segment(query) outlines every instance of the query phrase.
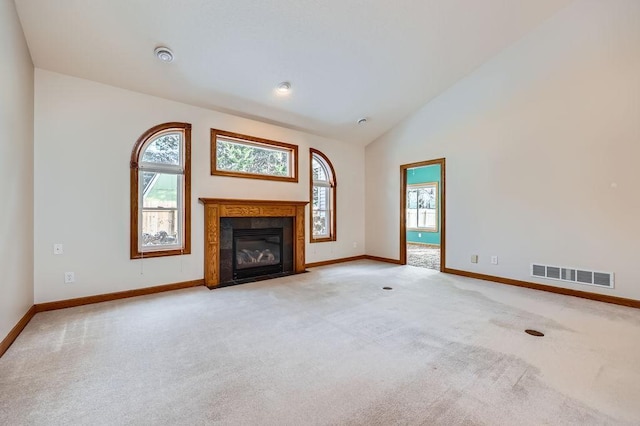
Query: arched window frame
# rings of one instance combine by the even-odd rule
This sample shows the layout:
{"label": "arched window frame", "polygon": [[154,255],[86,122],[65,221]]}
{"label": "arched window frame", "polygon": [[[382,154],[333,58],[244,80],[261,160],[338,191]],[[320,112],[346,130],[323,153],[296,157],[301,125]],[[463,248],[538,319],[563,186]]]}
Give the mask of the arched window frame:
{"label": "arched window frame", "polygon": [[[178,255],[185,254],[190,254],[191,224],[191,123],[169,122],[152,127],[139,137],[132,151],[130,165],[130,255],[131,259]],[[180,244],[143,248],[141,244],[142,229],[141,224],[141,218],[142,214],[141,171],[156,171],[171,174],[182,175],[180,196],[178,198],[178,211],[180,231]],[[165,133],[181,132],[182,138],[180,164],[176,166],[157,163],[150,163],[142,162],[142,157],[148,145]]]}
{"label": "arched window frame", "polygon": [[[310,148],[310,161],[309,165],[310,187],[310,229],[310,243],[336,241],[337,237],[336,233],[337,225],[337,183],[335,171],[331,162],[325,154],[318,150]],[[324,236],[314,236],[314,200],[313,196],[315,187],[330,188],[329,193],[329,217],[328,235]],[[319,162],[324,168],[328,176],[327,180],[318,181],[313,179],[313,164],[314,160]]]}

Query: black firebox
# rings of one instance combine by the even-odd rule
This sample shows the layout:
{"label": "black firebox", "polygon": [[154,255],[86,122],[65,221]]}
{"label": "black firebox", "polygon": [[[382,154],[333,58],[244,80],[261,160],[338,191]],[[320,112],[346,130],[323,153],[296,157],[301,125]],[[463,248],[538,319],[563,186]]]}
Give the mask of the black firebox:
{"label": "black firebox", "polygon": [[274,274],[283,272],[283,228],[239,229],[233,228],[233,245],[232,249],[233,257],[233,279],[235,280]]}

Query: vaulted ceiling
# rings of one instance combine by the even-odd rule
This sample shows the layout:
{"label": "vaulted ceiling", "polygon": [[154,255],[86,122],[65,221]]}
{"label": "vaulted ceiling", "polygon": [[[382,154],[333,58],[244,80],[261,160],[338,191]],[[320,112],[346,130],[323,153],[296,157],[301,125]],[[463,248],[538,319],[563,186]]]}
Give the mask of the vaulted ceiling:
{"label": "vaulted ceiling", "polygon": [[[174,0],[15,0],[35,66],[148,94],[277,124],[353,143],[367,144],[407,116],[544,21],[572,0]],[[172,63],[163,63],[153,55],[154,48],[162,45],[170,47],[176,56]],[[293,91],[287,96],[278,96],[273,89],[282,81],[291,81]],[[362,117],[369,119],[365,125],[355,124]]]}

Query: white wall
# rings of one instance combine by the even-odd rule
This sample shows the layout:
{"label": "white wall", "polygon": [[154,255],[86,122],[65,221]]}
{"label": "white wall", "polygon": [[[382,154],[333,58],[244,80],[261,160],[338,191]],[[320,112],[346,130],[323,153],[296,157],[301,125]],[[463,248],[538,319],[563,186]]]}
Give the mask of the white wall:
{"label": "white wall", "polygon": [[33,304],[33,79],[34,71],[30,56],[12,0],[0,0],[0,50],[3,54],[3,58],[0,62],[0,178],[3,201],[0,211],[0,268],[2,275],[0,282],[0,341],[4,338]]}
{"label": "white wall", "polygon": [[[321,150],[332,160],[338,179],[338,242],[307,244],[307,262],[359,255],[364,253],[364,181],[364,148],[275,126],[133,92],[36,68],[35,104],[35,303],[120,291],[203,278],[203,207],[198,201],[198,197],[299,200],[309,200],[309,146]],[[132,148],[139,136],[150,127],[167,121],[181,121],[192,123],[192,255],[139,260],[129,260],[129,161]],[[214,176],[210,176],[210,127],[299,145],[299,183],[265,181]],[[75,271],[76,283],[65,285],[63,277],[65,271]],[[53,256],[53,243],[64,243],[64,255]]]}
{"label": "white wall", "polygon": [[[366,148],[366,218],[367,254],[398,259],[399,253],[399,165],[446,156],[447,224],[447,267],[640,300],[640,269],[637,257],[640,232],[640,4],[637,0],[577,1],[428,104]],[[616,273],[616,290],[535,279],[529,276],[530,262],[589,268]],[[470,264],[471,254],[480,255],[480,264]],[[499,265],[490,265],[490,255],[499,255]]]}

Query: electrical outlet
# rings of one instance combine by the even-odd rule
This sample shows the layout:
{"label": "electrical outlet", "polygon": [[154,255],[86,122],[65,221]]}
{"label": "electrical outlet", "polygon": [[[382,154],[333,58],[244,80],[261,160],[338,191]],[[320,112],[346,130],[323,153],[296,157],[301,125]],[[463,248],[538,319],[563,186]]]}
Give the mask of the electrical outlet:
{"label": "electrical outlet", "polygon": [[491,256],[491,264],[497,265],[498,263],[498,256]]}
{"label": "electrical outlet", "polygon": [[418,237],[421,238],[422,238],[422,233],[418,233]]}
{"label": "electrical outlet", "polygon": [[53,251],[54,255],[59,255],[63,254],[63,245],[58,243],[53,245]]}
{"label": "electrical outlet", "polygon": [[354,241],[353,244],[353,248],[357,248],[357,242]]}
{"label": "electrical outlet", "polygon": [[74,272],[65,272],[64,275],[64,279],[65,283],[71,283],[75,282],[75,276]]}
{"label": "electrical outlet", "polygon": [[471,258],[471,263],[478,263],[478,255],[472,255]]}

